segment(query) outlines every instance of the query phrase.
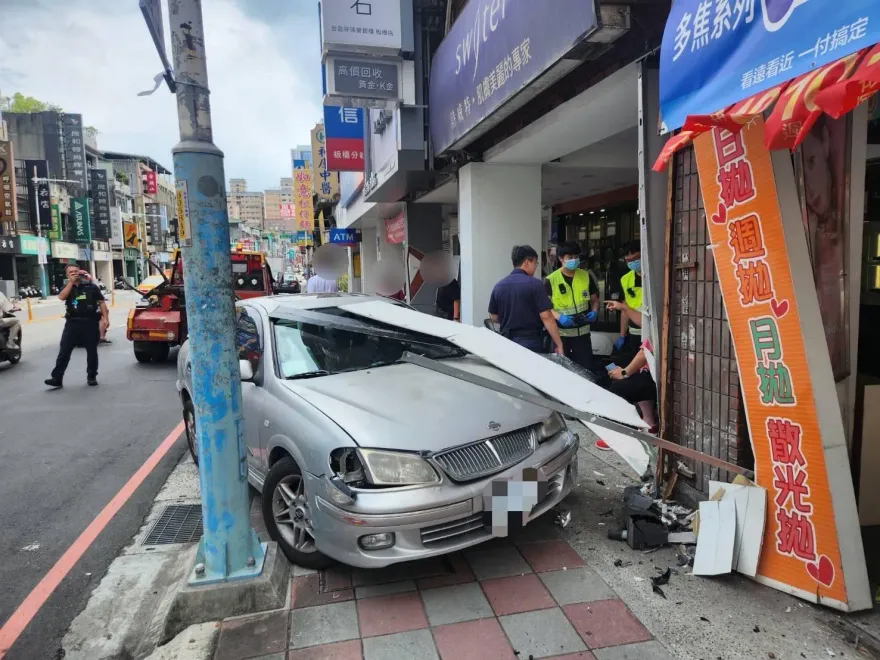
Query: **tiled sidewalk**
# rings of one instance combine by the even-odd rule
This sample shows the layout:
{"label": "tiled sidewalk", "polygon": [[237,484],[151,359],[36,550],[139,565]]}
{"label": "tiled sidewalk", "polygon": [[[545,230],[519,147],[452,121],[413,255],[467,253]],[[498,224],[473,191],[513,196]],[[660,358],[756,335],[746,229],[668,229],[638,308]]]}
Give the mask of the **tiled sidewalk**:
{"label": "tiled sidewalk", "polygon": [[497,538],[468,552],[376,570],[337,568],[304,575],[298,568],[292,584],[290,610],[225,621],[214,660],[419,660],[423,659],[478,660],[545,658],[574,658],[604,660],[673,660],[601,578],[587,566],[573,548],[560,539],[517,544]]}

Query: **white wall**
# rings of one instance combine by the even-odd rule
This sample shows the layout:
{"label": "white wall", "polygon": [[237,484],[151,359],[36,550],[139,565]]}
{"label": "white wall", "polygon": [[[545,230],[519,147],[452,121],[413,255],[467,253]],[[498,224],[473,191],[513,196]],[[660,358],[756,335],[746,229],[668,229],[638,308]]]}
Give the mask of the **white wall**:
{"label": "white wall", "polygon": [[375,289],[377,273],[377,259],[376,242],[377,230],[374,226],[373,228],[364,228],[362,231],[362,241],[360,249],[361,259],[361,292],[369,294],[375,294]]}
{"label": "white wall", "polygon": [[529,244],[539,252],[541,248],[541,190],[542,178],[540,165],[490,165],[483,163],[470,163],[459,171],[459,236],[461,247],[461,302],[462,322],[479,326],[487,316],[488,303],[492,287],[512,270],[510,255],[513,245]]}

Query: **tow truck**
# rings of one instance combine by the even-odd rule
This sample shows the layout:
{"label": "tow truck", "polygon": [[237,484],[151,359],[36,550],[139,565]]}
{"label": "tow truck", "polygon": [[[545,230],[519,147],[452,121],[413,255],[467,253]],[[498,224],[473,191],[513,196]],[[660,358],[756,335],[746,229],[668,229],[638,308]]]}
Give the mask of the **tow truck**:
{"label": "tow truck", "polygon": [[[171,349],[184,343],[188,337],[185,298],[183,260],[180,251],[176,250],[173,256],[173,266],[169,276],[152,262],[148,262],[153,269],[162,276],[163,282],[143,295],[143,299],[129,313],[127,321],[127,338],[132,341],[136,360],[142,363],[167,361]],[[275,294],[271,269],[262,253],[244,250],[238,245],[231,252],[233,288],[236,299],[245,299]]]}

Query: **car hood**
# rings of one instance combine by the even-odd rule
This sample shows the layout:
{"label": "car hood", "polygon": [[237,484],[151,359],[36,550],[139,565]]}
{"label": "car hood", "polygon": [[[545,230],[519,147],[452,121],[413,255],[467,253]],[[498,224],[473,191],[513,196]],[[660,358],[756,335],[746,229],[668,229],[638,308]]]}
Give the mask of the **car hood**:
{"label": "car hood", "polygon": [[[410,364],[406,363],[299,381],[285,381],[284,385],[320,410],[350,435],[358,445],[365,447],[412,451],[434,452],[516,430],[542,421],[551,414],[550,410],[447,376]],[[445,364],[533,394],[538,394],[530,386],[475,358],[443,360]]]}

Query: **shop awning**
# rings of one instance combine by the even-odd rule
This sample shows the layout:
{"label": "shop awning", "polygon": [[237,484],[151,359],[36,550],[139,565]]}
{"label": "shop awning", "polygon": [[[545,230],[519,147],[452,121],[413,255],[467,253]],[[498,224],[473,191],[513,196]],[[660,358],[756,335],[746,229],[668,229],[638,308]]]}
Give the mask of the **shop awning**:
{"label": "shop awning", "polygon": [[668,141],[652,169],[661,171],[677,149],[688,145],[697,135],[717,127],[737,132],[754,116],[771,110],[766,122],[765,140],[769,149],[795,148],[823,112],[838,118],[875,94],[880,87],[880,3],[875,0],[675,0],[666,26],[661,50],[660,99],[664,133],[679,128],[683,130]]}

